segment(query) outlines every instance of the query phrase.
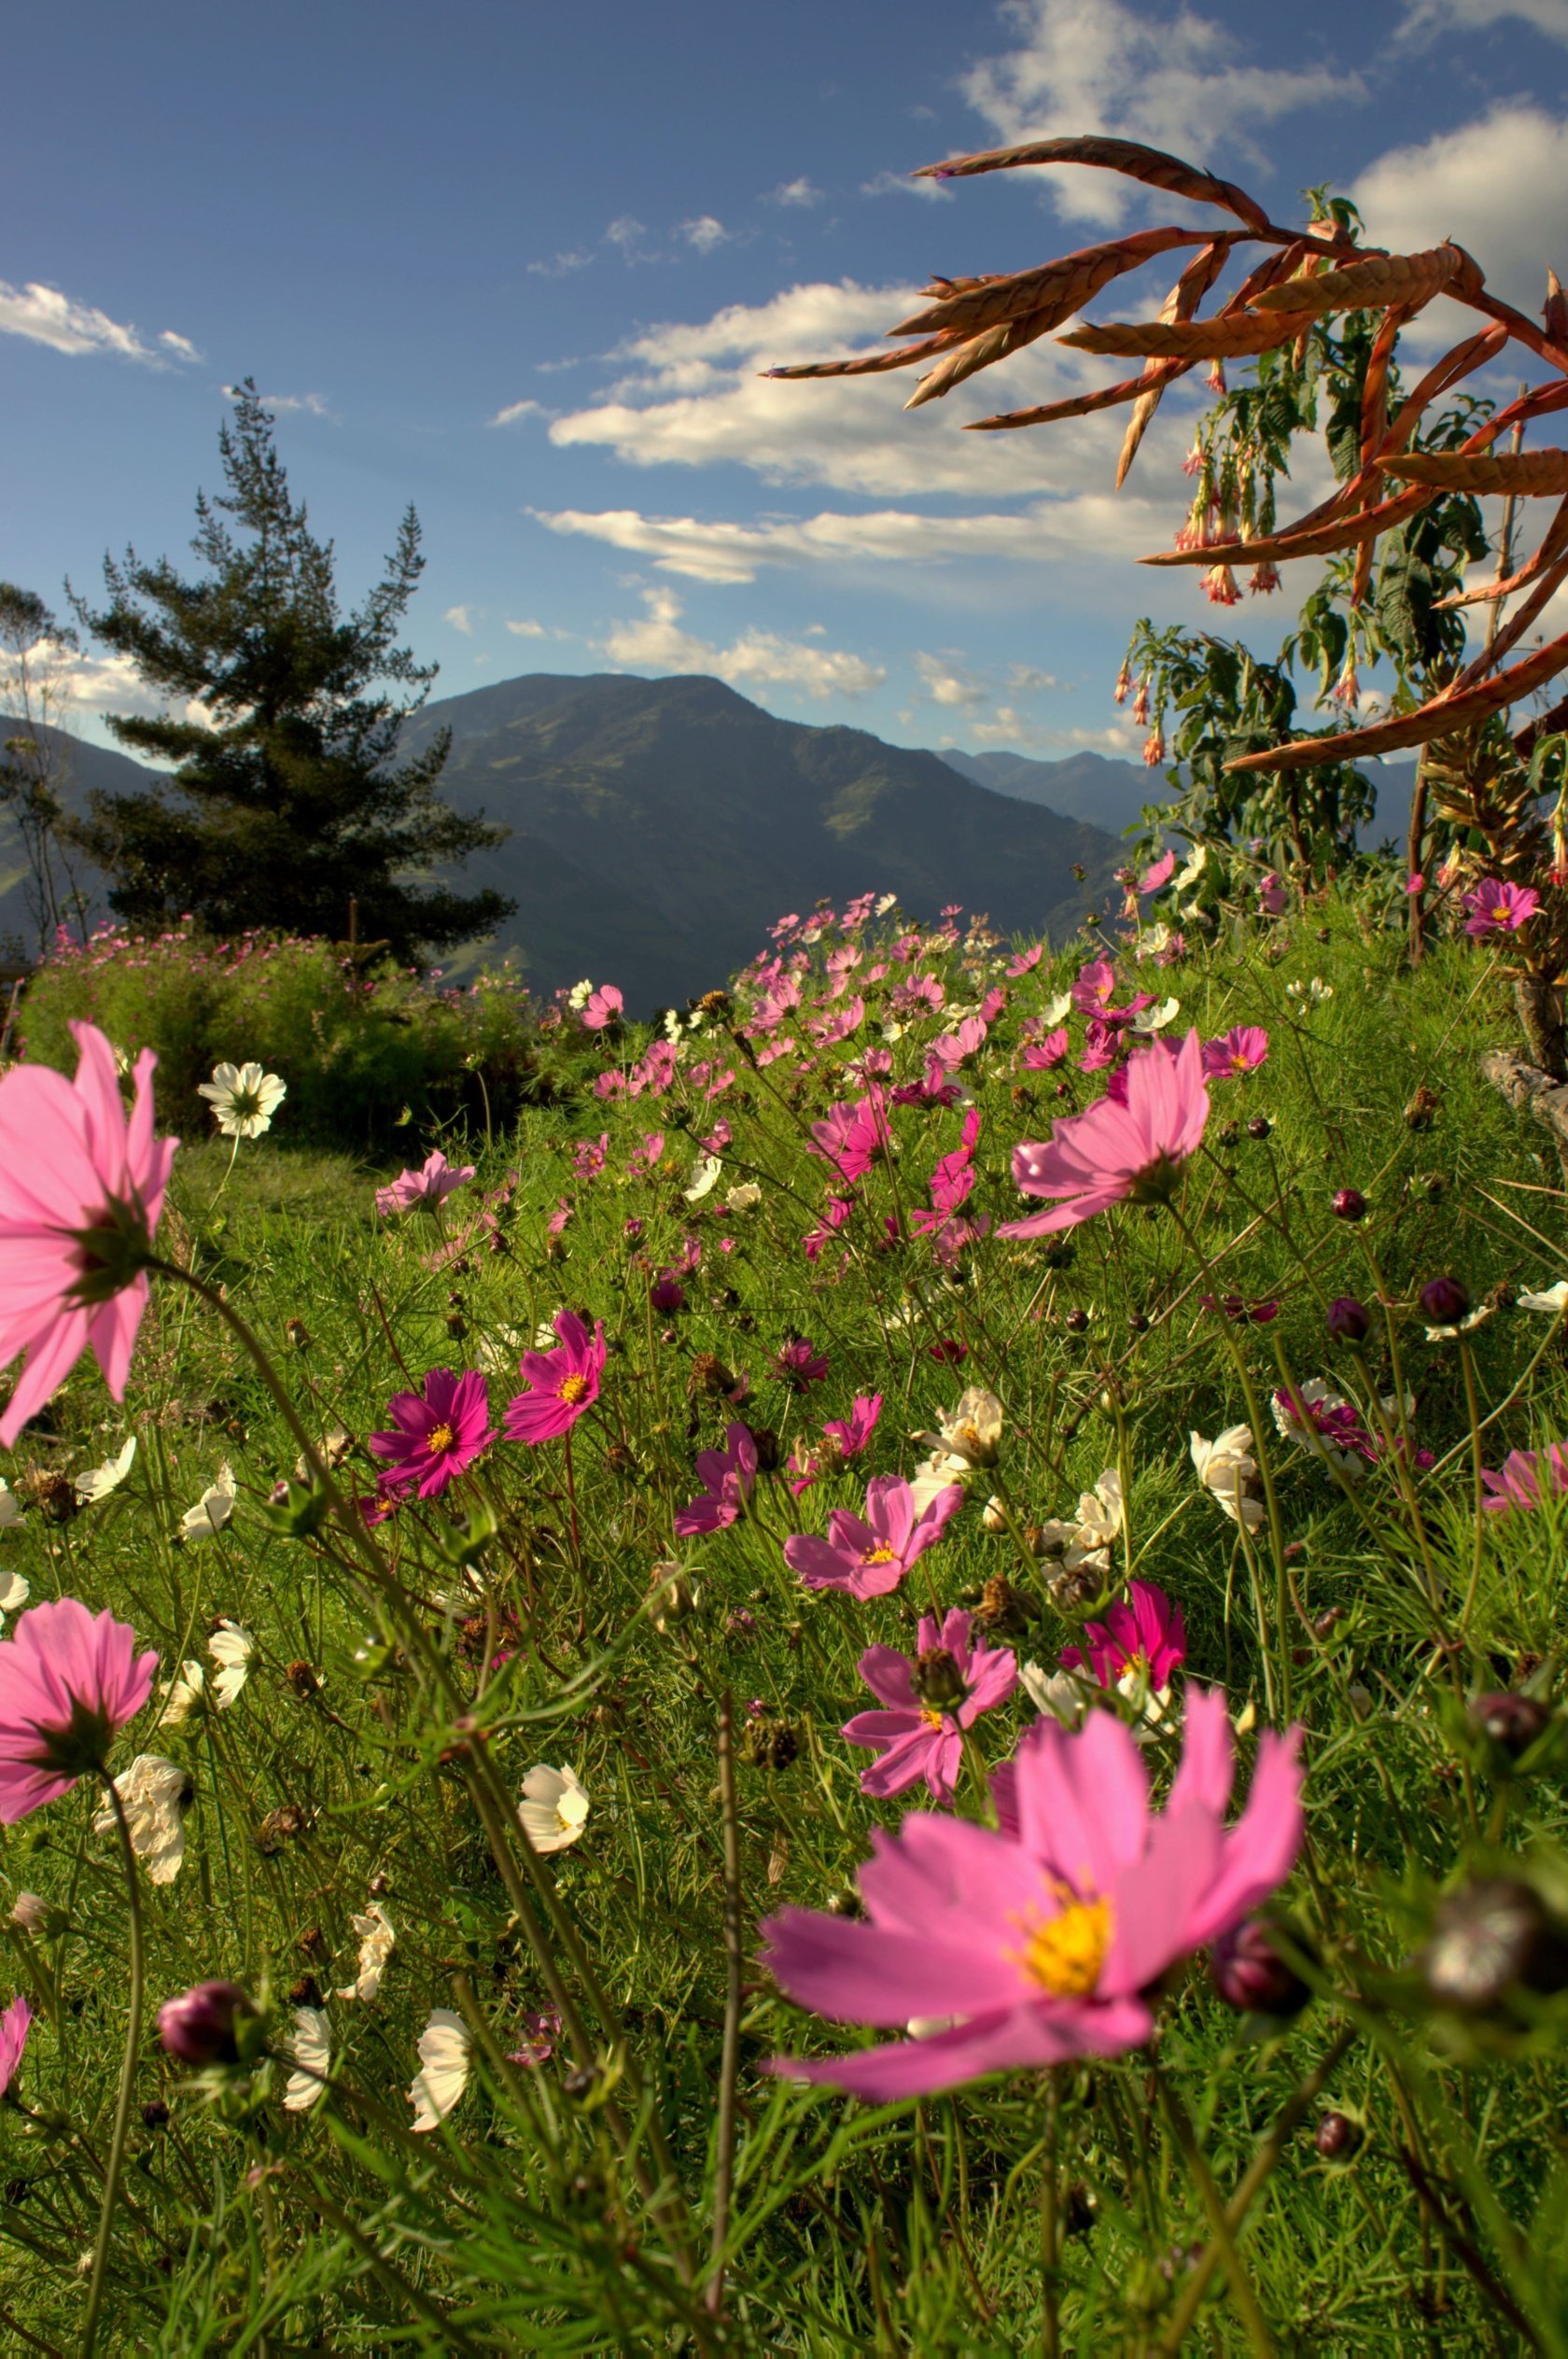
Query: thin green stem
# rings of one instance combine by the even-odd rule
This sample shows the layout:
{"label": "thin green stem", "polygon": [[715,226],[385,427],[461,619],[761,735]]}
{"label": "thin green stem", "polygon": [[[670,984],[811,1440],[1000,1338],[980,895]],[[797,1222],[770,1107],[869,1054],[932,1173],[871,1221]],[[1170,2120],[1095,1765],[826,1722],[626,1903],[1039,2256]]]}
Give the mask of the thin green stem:
{"label": "thin green stem", "polygon": [[100,2219],[94,2249],[81,2345],[82,2359],[91,2359],[96,2343],[111,2229],[126,2146],[141,2030],[145,1983],[144,1933],[138,1874],[127,1817],[114,1780],[105,1769],[102,1773],[115,1821],[126,1876],[129,1904],[130,1981],[127,2026],[115,2115],[105,2176]]}

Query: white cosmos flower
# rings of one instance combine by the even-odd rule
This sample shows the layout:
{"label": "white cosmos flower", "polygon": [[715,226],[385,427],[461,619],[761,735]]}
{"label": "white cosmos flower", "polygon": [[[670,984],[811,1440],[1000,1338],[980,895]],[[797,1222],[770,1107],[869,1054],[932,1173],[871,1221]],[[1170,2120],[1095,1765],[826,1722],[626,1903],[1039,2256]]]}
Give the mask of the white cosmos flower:
{"label": "white cosmos flower", "polygon": [[1472,1332],[1490,1320],[1494,1314],[1496,1305],[1483,1301],[1458,1322],[1425,1327],[1423,1339],[1429,1343],[1446,1342],[1456,1340]]}
{"label": "white cosmos flower", "polygon": [[567,994],[567,1004],[575,1012],[581,1012],[593,994],[595,987],[591,978],[584,978],[571,988]]}
{"label": "white cosmos flower", "polygon": [[[514,1327],[502,1325],[497,1327],[493,1334],[478,1337],[476,1345],[479,1363],[484,1373],[513,1375],[523,1350],[529,1347],[524,1331]],[[534,1348],[551,1348],[558,1341],[551,1330],[551,1343]]]}
{"label": "white cosmos flower", "polygon": [[1086,1715],[1087,1700],[1083,1687],[1071,1672],[1060,1669],[1048,1673],[1038,1664],[1028,1662],[1019,1664],[1019,1679],[1040,1714],[1053,1718],[1070,1733],[1077,1729]]}
{"label": "white cosmos flower", "polygon": [[1261,1526],[1265,1511],[1253,1451],[1254,1443],[1251,1427],[1243,1423],[1223,1431],[1211,1442],[1194,1430],[1190,1437],[1190,1453],[1199,1481],[1228,1517],[1253,1532]]}
{"label": "white cosmos flower", "polygon": [[15,1528],[23,1523],[23,1509],[21,1504],[4,1479],[0,1477],[0,1528]]}
{"label": "white cosmos flower", "polygon": [[978,1467],[995,1466],[999,1457],[1004,1413],[999,1397],[981,1386],[968,1386],[952,1411],[939,1413],[938,1431],[918,1433],[915,1438],[952,1462],[954,1472],[949,1480]]}
{"label": "white cosmos flower", "polygon": [[1200,842],[1197,844],[1187,861],[1173,879],[1174,890],[1179,892],[1187,891],[1202,877],[1207,864],[1208,855],[1206,846]]}
{"label": "white cosmos flower", "polygon": [[[145,1864],[149,1882],[157,1885],[170,1884],[178,1873],[185,1852],[184,1815],[194,1791],[189,1775],[183,1766],[157,1754],[136,1755],[128,1770],[113,1782],[128,1823],[133,1851]],[[93,1829],[99,1835],[114,1832],[117,1814],[106,1801],[94,1815]]]}
{"label": "white cosmos flower", "polygon": [[469,2035],[461,2016],[450,2009],[433,2008],[416,2048],[423,2067],[409,2088],[408,2100],[416,2108],[413,2129],[420,2133],[431,2131],[450,2113],[464,2094],[469,2069]]}
{"label": "white cosmos flower", "polygon": [[207,1652],[218,1668],[213,1682],[213,1692],[219,1709],[232,1706],[246,1680],[255,1642],[250,1634],[235,1622],[225,1620],[219,1622],[208,1640]]}
{"label": "white cosmos flower", "polygon": [[877,898],[875,906],[875,913],[879,917],[885,916],[897,906],[898,897],[895,892],[887,892]]}
{"label": "white cosmos flower", "polygon": [[166,1698],[161,1719],[166,1726],[175,1726],[183,1721],[203,1697],[205,1685],[205,1676],[202,1664],[192,1659],[186,1659],[181,1664],[179,1673],[174,1679],[160,1681],[160,1692]]}
{"label": "white cosmos flower", "polygon": [[197,1541],[216,1536],[231,1520],[235,1501],[234,1479],[231,1466],[226,1462],[219,1467],[216,1481],[203,1494],[197,1505],[187,1510],[181,1520],[180,1535],[187,1541]]}
{"label": "white cosmos flower", "polygon": [[694,1164],[692,1183],[682,1191],[684,1201],[690,1203],[699,1202],[711,1192],[722,1170],[721,1159],[716,1156],[698,1157]]}
{"label": "white cosmos flower", "polygon": [[27,1599],[30,1594],[30,1584],[24,1576],[12,1572],[0,1574],[0,1627],[3,1627],[4,1616],[18,1609]]}
{"label": "white cosmos flower", "polygon": [[1093,1492],[1081,1495],[1079,1502],[1079,1535],[1091,1551],[1107,1552],[1123,1528],[1124,1515],[1121,1477],[1117,1468],[1107,1468],[1098,1477]]}
{"label": "white cosmos flower", "polygon": [[335,1993],[339,1998],[371,2001],[377,1997],[382,1978],[395,1946],[394,1928],[379,1902],[371,1901],[364,1913],[354,1913],[350,1921],[360,1940],[355,1981]]}
{"label": "white cosmos flower", "polygon": [[763,1191],[760,1185],[752,1180],[735,1185],[729,1189],[722,1200],[726,1210],[738,1215],[754,1209],[762,1201]]}
{"label": "white cosmos flower", "polygon": [[1521,1292],[1518,1298],[1518,1307],[1528,1311],[1561,1315],[1568,1304],[1568,1277],[1558,1281],[1547,1290],[1540,1292]]}
{"label": "white cosmos flower", "polygon": [[1064,1022],[1071,1012],[1073,1003],[1070,992],[1063,992],[1053,997],[1041,1011],[1039,1022],[1045,1028],[1051,1029]]}
{"label": "white cosmos flower", "polygon": [[116,1457],[105,1462],[95,1468],[73,1478],[77,1501],[84,1506],[97,1503],[109,1495],[123,1482],[130,1471],[137,1452],[137,1437],[133,1434],[128,1439]]}
{"label": "white cosmos flower", "polygon": [[582,1834],[591,1801],[571,1769],[538,1765],[524,1778],[518,1818],[535,1851],[551,1854],[573,1845]]}
{"label": "white cosmos flower", "polygon": [[1180,1011],[1180,1001],[1174,997],[1167,997],[1164,1001],[1141,1011],[1133,1019],[1133,1031],[1140,1034],[1153,1035],[1169,1026]]}
{"label": "white cosmos flower", "polygon": [[283,2100],[286,2111],[307,2112],[324,2096],[330,2065],[330,2034],[329,2018],[324,2009],[302,2006],[294,2011],[294,2032],[287,2046],[298,2068],[288,2076]]}
{"label": "white cosmos flower", "polygon": [[216,1065],[211,1081],[198,1085],[198,1093],[209,1100],[221,1134],[237,1140],[257,1138],[271,1128],[273,1117],[287,1093],[287,1084],[252,1060],[239,1068],[228,1060]]}

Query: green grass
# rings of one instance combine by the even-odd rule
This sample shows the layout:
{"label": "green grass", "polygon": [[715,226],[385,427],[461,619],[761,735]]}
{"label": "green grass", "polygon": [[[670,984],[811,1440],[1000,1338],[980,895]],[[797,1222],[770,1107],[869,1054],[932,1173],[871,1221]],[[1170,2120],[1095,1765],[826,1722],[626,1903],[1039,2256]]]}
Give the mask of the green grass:
{"label": "green grass", "polygon": [[[1499,1863],[1567,1893],[1559,1710],[1518,1776],[1465,1721],[1468,1696],[1527,1683],[1552,1699],[1563,1633],[1561,1516],[1477,1517],[1467,1354],[1488,1464],[1566,1431],[1562,1343],[1551,1319],[1505,1306],[1461,1346],[1426,1343],[1415,1289],[1449,1271],[1482,1298],[1562,1275],[1561,1175],[1551,1145],[1480,1081],[1478,1053],[1509,1038],[1505,988],[1463,941],[1405,972],[1396,941],[1334,907],[1127,976],[1182,1001],[1175,1030],[1266,1024],[1268,1063],[1213,1090],[1213,1116],[1180,1203],[1209,1275],[1170,1214],[1126,1209],[1036,1244],[986,1238],[945,1277],[920,1243],[881,1246],[882,1215],[922,1201],[931,1165],[959,1143],[959,1111],[899,1110],[895,1168],[815,1268],[800,1249],[827,1191],[803,1127],[856,1088],[836,1048],[803,1081],[785,1059],[707,1105],[696,1092],[533,1112],[435,1220],[374,1221],[371,1172],[274,1140],[181,1151],[164,1243],[249,1320],[313,1435],[350,1435],[344,1485],[367,1493],[389,1396],[434,1367],[484,1364],[497,1419],[517,1346],[563,1305],[604,1320],[611,1346],[601,1399],[565,1450],[498,1441],[456,1490],[381,1527],[387,1580],[331,1525],[291,1538],[266,1507],[300,1450],[228,1328],[183,1287],[156,1286],[122,1411],[84,1367],[3,1467],[14,1489],[141,1444],[122,1490],[60,1524],[34,1505],[3,1557],[33,1588],[114,1608],[173,1671],[226,1615],[256,1636],[253,1674],[235,1705],[154,1732],[150,1709],[119,1743],[179,1761],[195,1787],[178,1878],[145,1891],[152,2004],[212,1975],[241,1982],[274,2016],[352,1978],[355,1912],[381,1889],[398,1946],[375,2003],[330,1998],[334,2089],[306,2114],[281,2109],[286,2064],[202,2085],[146,2034],[101,2349],[174,2352],[673,2350],[985,2354],[1159,2351],[1211,2233],[1200,2182],[1160,2113],[1153,2071],[1177,2096],[1225,2201],[1319,2061],[1343,2048],[1252,2204],[1239,2240],[1243,2300],[1214,2268],[1184,2348],[1245,2352],[1250,2299],[1278,2351],[1341,2354],[1565,2348],[1562,2001],[1521,1997],[1465,2018],[1435,2013],[1414,1969],[1439,1892]],[[1282,2026],[1232,2014],[1195,1960],[1162,1999],[1156,2053],[997,2078],[954,2095],[881,2110],[763,2075],[772,2054],[839,2054],[861,2037],[798,2013],[757,1967],[757,1922],[783,1902],[820,1907],[851,1889],[871,1830],[928,1801],[867,1802],[841,1723],[869,1702],[855,1667],[866,1644],[912,1645],[917,1614],[1010,1578],[1029,1626],[1007,1643],[1048,1668],[1072,1635],[1038,1566],[980,1523],[987,1480],[897,1595],[865,1606],[802,1589],[778,1544],[923,1454],[914,1440],[970,1382],[995,1389],[1007,1415],[1001,1474],[1029,1522],[1066,1515],[1106,1467],[1122,1469],[1128,1504],[1112,1587],[1136,1570],[1183,1605],[1191,1676],[1225,1686],[1234,1714],[1305,1727],[1309,1844],[1282,1900],[1313,1950],[1314,2003]],[[4,1832],[0,1869],[60,1911],[42,1937],[4,1927],[12,1982],[41,2008],[5,2116],[2,2302],[18,2348],[76,2349],[126,2012],[124,1885],[85,1785]],[[1385,1464],[1351,1490],[1264,1423],[1287,1551],[1248,1553],[1194,1477],[1187,1442],[1248,1416],[1243,1393],[1324,1374],[1363,1400],[1351,1355],[1324,1336],[1325,1300],[1382,1288],[1366,1372],[1415,1395],[1414,1439],[1436,1454],[1409,1502]],[[733,1529],[676,1548],[671,1517],[696,1491],[693,1459],[740,1415],[790,1449],[872,1390],[885,1404],[867,1456],[795,1499],[779,1472]],[[544,1948],[586,2016],[591,2057],[522,2071],[478,2056],[463,2101],[435,2136],[408,2133],[416,2043],[432,2006],[471,2008],[505,2053],[552,1999]],[[1019,1023],[1071,977],[1074,957],[1018,981],[972,1084],[982,1116],[973,1215],[1016,1217],[1008,1155],[1099,1083],[1012,1069]],[[546,1892],[504,1881],[476,1811],[470,1712],[494,1650],[511,1656],[476,1713],[500,1789],[540,1762],[573,1764],[593,1799],[582,1841],[540,1865]],[[735,2183],[722,2303],[706,2304],[726,1999],[719,1718],[734,1698],[743,1949]],[[174,1535],[224,1462],[240,1489],[231,1526],[196,1545]],[[697,1136],[721,1113],[734,1129],[719,1189],[687,1205]],[[770,1371],[792,1332],[828,1355],[831,1375],[803,1399]],[[647,1284],[695,1235],[703,1252],[678,1314],[652,1313]],[[500,1237],[427,1267],[512,1173]],[[1022,1691],[975,1730],[994,1763],[1034,1717]],[[1350,2161],[1324,2161],[1313,2135],[1332,2109],[1365,2132]],[[653,1615],[655,1565],[686,1566],[692,1610]],[[1280,1305],[1269,1323],[1232,1325],[1199,1301],[1208,1291]],[[937,961],[952,1002],[978,1000],[993,974],[962,974],[962,948]],[[570,1148],[605,1129],[609,1167],[580,1183]],[[652,1175],[627,1177],[629,1152],[656,1128],[667,1144]],[[1363,1226],[1335,1220],[1332,1191],[1353,1184],[1371,1200]],[[899,1079],[917,1070],[934,1018],[895,1044]],[[762,1204],[729,1216],[722,1190],[754,1175]],[[1057,2267],[1043,2268],[1043,2199],[1061,2232]],[[704,1354],[751,1387],[733,1407]],[[749,1757],[759,1724],[781,1767]],[[1287,996],[1316,974],[1331,999]]]}

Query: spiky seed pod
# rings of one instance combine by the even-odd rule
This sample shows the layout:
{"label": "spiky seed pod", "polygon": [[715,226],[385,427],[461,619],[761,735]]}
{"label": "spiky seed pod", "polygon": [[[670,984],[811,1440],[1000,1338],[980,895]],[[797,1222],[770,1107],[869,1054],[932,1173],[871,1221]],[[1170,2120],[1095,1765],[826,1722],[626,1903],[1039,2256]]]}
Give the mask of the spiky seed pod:
{"label": "spiky seed pod", "polygon": [[954,158],[917,170],[914,176],[944,180],[1029,165],[1073,163],[1112,170],[1195,202],[1219,204],[1259,232],[1270,228],[1265,211],[1243,190],[1166,152],[1133,142],[1095,134],[1044,140]]}
{"label": "spiky seed pod", "polygon": [[[1228,258],[1230,239],[1211,241],[1183,270],[1162,306],[1161,321],[1189,320]],[[1167,379],[1161,361],[1152,358],[1144,367],[1144,388],[1139,393],[1125,435],[1115,475],[1116,489],[1121,489],[1149,424],[1159,404]]]}
{"label": "spiky seed pod", "polygon": [[1310,322],[1310,313],[1267,314],[1246,313],[1191,321],[1113,323],[1103,326],[1085,326],[1057,339],[1062,344],[1089,352],[1126,357],[1146,356],[1210,359],[1254,356],[1292,340],[1303,324]]}
{"label": "spiky seed pod", "polygon": [[945,353],[968,340],[956,331],[936,335],[902,349],[819,363],[779,364],[759,372],[766,377],[786,380],[801,380],[861,375],[893,371]]}
{"label": "spiky seed pod", "polygon": [[924,377],[904,405],[907,411],[942,397],[966,378],[1026,347],[1054,324],[1055,315],[1043,312],[1002,323],[986,330],[943,355],[933,369]]}
{"label": "spiky seed pod", "polygon": [[1309,278],[1298,278],[1264,290],[1252,299],[1254,307],[1276,313],[1296,311],[1321,316],[1331,312],[1376,308],[1397,304],[1419,308],[1469,267],[1477,282],[1469,291],[1479,292],[1480,273],[1463,250],[1448,243],[1410,256],[1379,254]]}
{"label": "spiky seed pod", "polygon": [[1235,235],[1213,240],[1204,232],[1159,228],[1078,250],[1026,271],[979,281],[939,282],[939,298],[887,332],[892,337],[957,330],[971,336],[987,328],[1043,313],[1055,315],[1043,324],[1053,326],[1073,316],[1113,279],[1175,247],[1211,245],[1225,253]]}
{"label": "spiky seed pod", "polygon": [[1379,462],[1384,472],[1399,480],[1429,485],[1438,489],[1487,495],[1561,497],[1568,494],[1568,449],[1542,448],[1528,452],[1491,454],[1429,453],[1410,454]]}
{"label": "spiky seed pod", "polygon": [[1085,415],[1137,399],[1144,394],[1152,382],[1152,370],[1157,368],[1161,386],[1188,372],[1195,363],[1187,360],[1166,360],[1154,363],[1141,375],[1088,394],[966,422],[965,430],[988,431],[1044,424]]}

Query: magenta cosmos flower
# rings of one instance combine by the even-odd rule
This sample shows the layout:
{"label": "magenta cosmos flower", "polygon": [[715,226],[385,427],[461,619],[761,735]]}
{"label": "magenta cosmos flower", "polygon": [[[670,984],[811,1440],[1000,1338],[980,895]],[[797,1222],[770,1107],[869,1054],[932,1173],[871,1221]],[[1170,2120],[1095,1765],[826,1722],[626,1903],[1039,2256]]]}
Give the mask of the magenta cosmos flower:
{"label": "magenta cosmos flower", "polygon": [[1084,1650],[1072,1646],[1063,1650],[1059,1661],[1065,1669],[1088,1668],[1100,1688],[1113,1688],[1129,1674],[1157,1692],[1165,1688],[1170,1675],[1185,1659],[1183,1615],[1157,1585],[1136,1579],[1129,1583],[1127,1600],[1116,1600],[1106,1611],[1103,1622],[1089,1622],[1083,1627]]}
{"label": "magenta cosmos flower", "polygon": [[1533,1509],[1540,1507],[1543,1490],[1560,1495],[1568,1492],[1568,1445],[1553,1442],[1539,1452],[1510,1452],[1499,1471],[1481,1468],[1481,1481],[1488,1494],[1481,1504],[1486,1510],[1501,1513],[1519,1509]]}
{"label": "magenta cosmos flower", "polygon": [[1060,1199],[1051,1211],[1001,1226],[1001,1236],[1032,1236],[1073,1226],[1121,1201],[1145,1203],[1167,1200],[1183,1167],[1201,1141],[1209,1112],[1209,1095],[1202,1069],[1202,1044],[1193,1030],[1175,1053],[1156,1045],[1127,1065],[1125,1103],[1103,1098],[1081,1114],[1056,1122],[1048,1144],[1023,1143],[1015,1148],[1012,1166],[1015,1182],[1024,1194]]}
{"label": "magenta cosmos flower", "polygon": [[766,1964],[791,1999],[837,2021],[901,2030],[920,2018],[944,2018],[949,2028],[850,2056],[809,2062],[778,2060],[773,2070],[841,2086],[877,2103],[949,2089],[990,2072],[1127,2051],[1145,2042],[1154,2026],[1146,1993],[1171,1964],[1240,1924],[1288,1875],[1302,1838],[1297,1733],[1263,1734],[1246,1810],[1231,1831],[1224,1826],[1234,1774],[1226,1700],[1217,1690],[1188,1692],[1183,1758],[1163,1813],[1150,1810],[1148,1774],[1133,1737],[1109,1712],[1094,1710],[1075,1734],[1043,1719],[1026,1734],[1016,1757],[1017,1835],[931,1811],[911,1812],[896,1833],[873,1832],[873,1857],[860,1873],[864,1921],[789,1908],[766,1923]]}
{"label": "magenta cosmos flower", "polygon": [[4,2095],[10,2085],[21,2060],[32,2017],[32,2010],[26,1998],[18,1996],[0,2016],[0,2095]]}
{"label": "magenta cosmos flower", "polygon": [[127,1117],[110,1044],[95,1026],[72,1022],[79,1060],[74,1082],[41,1065],[19,1065],[0,1079],[0,1364],[27,1355],[0,1423],[0,1442],[9,1447],[90,1346],[115,1399],[122,1398],[133,1350],[147,1297],[147,1266],[177,1140],[155,1138],[151,1078],[157,1060],[144,1050],[133,1067],[134,1101]]}
{"label": "magenta cosmos flower", "polygon": [[389,1464],[378,1479],[384,1489],[429,1498],[440,1495],[480,1453],[496,1436],[487,1426],[488,1400],[483,1375],[438,1369],[428,1372],[422,1394],[403,1393],[393,1397],[387,1407],[393,1428],[369,1436],[368,1448]]}
{"label": "magenta cosmos flower", "polygon": [[860,1677],[888,1709],[859,1714],[841,1732],[851,1744],[878,1749],[882,1757],[861,1774],[861,1791],[875,1798],[888,1798],[923,1778],[935,1800],[944,1805],[952,1802],[962,1760],[962,1731],[1014,1692],[1018,1675],[1014,1652],[971,1646],[972,1618],[967,1611],[950,1608],[940,1625],[934,1616],[921,1617],[917,1633],[917,1654],[914,1660],[887,1646],[873,1646],[860,1657]]}
{"label": "magenta cosmos flower", "polygon": [[529,1390],[510,1401],[503,1415],[502,1429],[508,1439],[536,1445],[566,1434],[598,1396],[608,1351],[602,1323],[596,1323],[591,1337],[585,1323],[570,1311],[561,1310],[552,1323],[559,1342],[556,1350],[525,1352],[519,1365]]}
{"label": "magenta cosmos flower", "polygon": [[699,1452],[696,1463],[698,1476],[704,1485],[703,1493],[687,1507],[676,1511],[673,1530],[680,1538],[699,1536],[733,1525],[754,1487],[759,1463],[756,1443],[749,1426],[738,1421],[726,1425],[726,1449]]}
{"label": "magenta cosmos flower", "polygon": [[849,1417],[844,1420],[826,1420],[822,1429],[825,1439],[833,1445],[840,1461],[848,1460],[865,1449],[877,1424],[882,1407],[882,1396],[855,1396]]}
{"label": "magenta cosmos flower", "polygon": [[918,1515],[910,1484],[901,1477],[882,1475],[868,1482],[864,1520],[843,1509],[831,1510],[828,1538],[811,1535],[793,1536],[784,1543],[785,1560],[809,1588],[838,1588],[862,1599],[892,1593],[919,1556],[942,1538],[948,1522],[962,1503],[962,1487],[952,1484],[937,1494]]}
{"label": "magenta cosmos flower", "polygon": [[134,1654],[134,1632],[105,1610],[94,1617],[81,1602],[70,1597],[34,1606],[19,1617],[11,1637],[0,1643],[0,1822],[12,1823],[105,1766],[114,1736],[146,1704],[159,1658],[155,1650]]}
{"label": "magenta cosmos flower", "polygon": [[623,1011],[623,997],[619,988],[613,985],[604,985],[593,991],[582,1009],[581,1020],[584,1028],[591,1031],[601,1031],[619,1019]]}
{"label": "magenta cosmos flower", "polygon": [[475,1176],[476,1166],[452,1167],[440,1148],[432,1151],[420,1170],[405,1169],[394,1183],[375,1192],[375,1209],[385,1216],[399,1214],[420,1207],[435,1209],[456,1188]]}
{"label": "magenta cosmos flower", "polygon": [[1224,1035],[1204,1044],[1202,1055],[1204,1074],[1209,1078],[1242,1075],[1259,1068],[1268,1056],[1268,1035],[1263,1028],[1253,1025],[1235,1026]]}
{"label": "magenta cosmos flower", "polygon": [[1479,938],[1488,934],[1518,932],[1534,916],[1541,904],[1537,891],[1488,878],[1463,898],[1467,935]]}

